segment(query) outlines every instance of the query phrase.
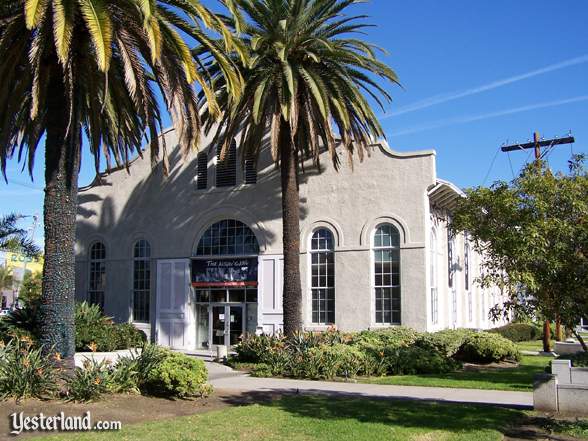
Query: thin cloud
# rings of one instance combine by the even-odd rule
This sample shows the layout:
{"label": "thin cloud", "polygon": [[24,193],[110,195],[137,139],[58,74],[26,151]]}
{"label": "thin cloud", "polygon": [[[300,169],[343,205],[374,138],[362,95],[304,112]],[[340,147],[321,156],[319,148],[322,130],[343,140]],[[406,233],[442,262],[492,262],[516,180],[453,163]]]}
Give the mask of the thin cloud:
{"label": "thin cloud", "polygon": [[396,116],[416,111],[461,98],[477,94],[517,82],[535,77],[536,76],[555,71],[568,67],[588,62],[588,54],[580,56],[558,63],[505,79],[494,81],[488,84],[465,90],[452,92],[452,93],[437,95],[400,108],[383,116],[381,119],[387,119]]}
{"label": "thin cloud", "polygon": [[451,118],[429,123],[398,131],[392,133],[393,136],[399,136],[423,132],[429,130],[455,125],[484,120],[534,110],[559,106],[579,102],[588,101],[588,95],[583,95],[577,97],[547,102],[533,104],[494,112],[471,116],[464,116]]}

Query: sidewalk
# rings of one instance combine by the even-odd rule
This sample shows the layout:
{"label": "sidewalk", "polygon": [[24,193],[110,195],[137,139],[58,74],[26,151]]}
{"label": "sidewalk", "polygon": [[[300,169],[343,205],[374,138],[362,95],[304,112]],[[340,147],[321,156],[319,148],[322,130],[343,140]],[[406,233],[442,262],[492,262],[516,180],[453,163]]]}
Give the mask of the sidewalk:
{"label": "sidewalk", "polygon": [[[209,373],[209,381],[215,389],[230,393],[252,393],[257,392],[282,393],[321,394],[344,396],[352,396],[370,398],[388,398],[422,400],[491,405],[533,409],[533,394],[529,392],[486,390],[430,387],[384,385],[344,382],[313,381],[305,380],[251,377],[246,373],[235,371],[229,367],[218,363],[204,360]],[[92,358],[98,361],[108,359],[115,363],[119,357],[131,355],[131,351],[122,350],[109,353],[79,353],[75,355],[76,366],[81,366],[85,358]]]}
{"label": "sidewalk", "polygon": [[480,404],[532,409],[533,405],[533,394],[529,392],[524,392],[466,389],[429,387],[382,385],[340,382],[315,381],[288,379],[266,378],[257,378],[233,371],[215,363],[206,363],[210,373],[210,382],[216,390],[232,393],[248,393],[257,392],[280,393],[319,394],[373,398],[387,398],[421,400],[474,404]]}

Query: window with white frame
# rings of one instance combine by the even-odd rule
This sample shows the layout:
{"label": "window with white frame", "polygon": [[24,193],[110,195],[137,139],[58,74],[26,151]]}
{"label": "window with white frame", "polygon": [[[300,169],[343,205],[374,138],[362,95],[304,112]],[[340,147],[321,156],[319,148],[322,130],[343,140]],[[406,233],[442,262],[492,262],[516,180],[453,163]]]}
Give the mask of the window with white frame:
{"label": "window with white frame", "polygon": [[151,248],[148,241],[141,239],[134,244],[133,251],[133,320],[136,322],[149,322],[150,295],[151,293]]}
{"label": "window with white frame", "polygon": [[333,324],[335,321],[335,273],[334,250],[334,239],[331,231],[325,228],[319,228],[312,234],[310,255],[311,265],[311,282],[312,304],[312,323],[317,324]]}
{"label": "window with white frame", "polygon": [[436,234],[435,230],[432,230],[430,236],[430,272],[431,306],[431,316],[433,325],[438,323],[438,300],[437,277],[437,241]]}
{"label": "window with white frame", "polygon": [[106,267],[105,263],[106,257],[106,250],[105,245],[101,242],[96,242],[91,245],[89,252],[89,276],[88,299],[89,303],[98,305],[103,311],[104,307],[104,296],[106,284]]}
{"label": "window with white frame", "polygon": [[375,321],[379,324],[400,324],[401,320],[400,264],[400,234],[394,225],[384,224],[377,227],[373,239],[374,269],[375,311]]}
{"label": "window with white frame", "polygon": [[454,273],[455,269],[454,260],[454,240],[453,236],[448,229],[447,236],[448,241],[447,244],[447,254],[448,276],[448,285],[451,289],[454,284]]}
{"label": "window with white frame", "polygon": [[465,289],[467,292],[470,288],[470,248],[468,241],[467,236],[465,236],[464,241],[465,242],[464,247],[464,271],[465,285]]}
{"label": "window with white frame", "polygon": [[467,235],[464,238],[464,283],[465,289],[467,293],[468,299],[468,319],[470,322],[473,321],[473,298],[472,291],[470,285],[471,282],[470,277],[471,266],[470,253],[470,247]]}

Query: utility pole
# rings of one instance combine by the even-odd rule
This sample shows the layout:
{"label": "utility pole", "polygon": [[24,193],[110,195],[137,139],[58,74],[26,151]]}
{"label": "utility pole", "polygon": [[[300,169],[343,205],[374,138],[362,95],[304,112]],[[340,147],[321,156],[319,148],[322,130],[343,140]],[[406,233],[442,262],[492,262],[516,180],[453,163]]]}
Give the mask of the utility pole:
{"label": "utility pole", "polygon": [[[541,158],[541,148],[544,147],[550,148],[559,145],[570,144],[575,142],[574,137],[570,135],[564,138],[556,138],[545,140],[540,139],[539,133],[534,131],[533,138],[533,142],[503,146],[501,148],[501,152],[508,152],[533,148],[534,150],[534,155],[537,166],[539,167],[539,162]],[[550,320],[546,319],[544,323],[543,338],[543,346],[544,352],[551,352],[551,343],[550,339],[551,335]],[[555,335],[557,341],[561,341],[562,334],[561,327],[561,323],[558,315],[556,315],[556,328]]]}

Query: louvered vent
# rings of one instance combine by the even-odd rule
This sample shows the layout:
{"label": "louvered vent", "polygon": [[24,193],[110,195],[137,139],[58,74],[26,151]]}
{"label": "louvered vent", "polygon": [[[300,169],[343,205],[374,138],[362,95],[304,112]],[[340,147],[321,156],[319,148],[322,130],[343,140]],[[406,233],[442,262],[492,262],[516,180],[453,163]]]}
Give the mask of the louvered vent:
{"label": "louvered vent", "polygon": [[236,171],[237,167],[236,158],[236,144],[233,140],[225,158],[222,162],[220,158],[221,148],[217,148],[216,182],[216,186],[219,187],[236,186]]}
{"label": "louvered vent", "polygon": [[246,159],[244,165],[244,184],[257,184],[257,165],[255,159]]}
{"label": "louvered vent", "polygon": [[207,188],[207,176],[208,156],[206,152],[199,152],[197,158],[197,189],[202,190]]}

